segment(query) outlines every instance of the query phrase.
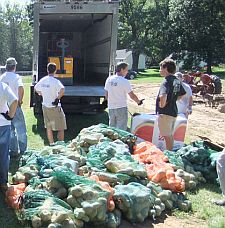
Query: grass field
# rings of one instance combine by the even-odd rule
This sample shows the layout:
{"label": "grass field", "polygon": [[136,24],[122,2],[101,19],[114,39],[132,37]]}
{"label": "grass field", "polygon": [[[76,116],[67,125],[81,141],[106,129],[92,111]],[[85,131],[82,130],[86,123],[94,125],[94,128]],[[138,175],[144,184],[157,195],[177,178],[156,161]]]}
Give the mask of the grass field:
{"label": "grass field", "polygon": [[[179,211],[173,211],[173,214],[179,218],[184,218],[191,219],[193,216],[197,218],[205,220],[209,227],[220,228],[225,227],[225,207],[219,207],[211,204],[211,198],[222,198],[220,189],[218,185],[206,184],[201,186],[194,192],[187,192],[188,198],[192,201],[193,207],[193,211],[188,213],[184,213]],[[29,77],[24,77],[25,89],[25,94],[23,108],[26,120],[28,139],[28,149],[36,149],[41,148],[45,145],[47,145],[47,140],[45,130],[43,124],[43,120],[42,116],[35,117],[33,114],[33,110],[29,106],[29,89],[31,78]],[[76,137],[76,136],[81,129],[100,122],[108,124],[108,119],[107,112],[106,112],[95,115],[81,115],[75,114],[67,116],[67,121],[68,129],[65,133],[65,141],[69,141]],[[20,228],[25,227],[19,224],[15,213],[12,209],[8,208],[4,201],[3,197],[0,196],[0,219],[1,223],[0,227],[7,228]],[[158,70],[151,69],[141,73],[131,82],[138,83],[159,83],[163,79],[159,75]],[[18,166],[18,161],[13,160],[15,161],[11,161],[10,168],[11,175],[15,172]],[[225,69],[218,68],[215,74],[225,75]],[[225,87],[225,80],[223,80],[223,84]]]}

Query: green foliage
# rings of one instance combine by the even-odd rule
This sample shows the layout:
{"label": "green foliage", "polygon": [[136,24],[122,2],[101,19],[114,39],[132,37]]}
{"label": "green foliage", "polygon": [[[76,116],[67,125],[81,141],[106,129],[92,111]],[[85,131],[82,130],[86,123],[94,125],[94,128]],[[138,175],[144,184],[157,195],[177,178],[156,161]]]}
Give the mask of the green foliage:
{"label": "green foliage", "polygon": [[29,24],[27,10],[17,4],[10,5],[8,2],[4,8],[0,9],[0,27],[1,31],[0,36],[0,43],[1,47],[0,52],[0,65],[4,65],[7,58],[11,56],[16,58],[18,63],[17,70],[30,70],[32,63],[32,46],[33,32],[32,28]]}
{"label": "green foliage", "polygon": [[177,50],[183,50],[188,51],[192,53],[199,59],[206,60],[208,67],[208,72],[211,72],[211,65],[217,63],[224,60],[225,37],[225,29],[224,25],[225,19],[225,15],[224,11],[225,7],[225,2],[221,0],[217,0],[211,1],[208,0],[204,1],[198,0],[194,1],[190,0],[170,0],[170,4],[169,7],[170,13],[169,13],[172,30],[173,32],[171,36],[177,39],[174,39],[174,48]]}
{"label": "green foliage", "polygon": [[121,1],[120,7],[119,40],[119,48],[131,49],[133,54],[133,69],[137,69],[138,61],[138,57],[140,53],[145,53],[149,55],[154,62],[158,61],[157,57],[161,51],[161,43],[162,39],[159,37],[157,32],[159,31],[163,24],[161,19],[164,18],[165,14],[164,10],[165,6],[164,0],[163,2],[151,0],[152,1],[142,0],[128,0],[126,1]]}

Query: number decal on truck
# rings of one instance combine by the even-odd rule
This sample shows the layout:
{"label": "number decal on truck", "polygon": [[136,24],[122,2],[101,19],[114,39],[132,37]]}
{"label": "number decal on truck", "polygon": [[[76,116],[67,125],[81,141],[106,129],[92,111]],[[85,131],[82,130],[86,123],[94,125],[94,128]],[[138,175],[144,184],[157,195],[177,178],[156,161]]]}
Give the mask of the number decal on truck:
{"label": "number decal on truck", "polygon": [[82,10],[83,9],[83,5],[71,5],[71,9],[74,10]]}

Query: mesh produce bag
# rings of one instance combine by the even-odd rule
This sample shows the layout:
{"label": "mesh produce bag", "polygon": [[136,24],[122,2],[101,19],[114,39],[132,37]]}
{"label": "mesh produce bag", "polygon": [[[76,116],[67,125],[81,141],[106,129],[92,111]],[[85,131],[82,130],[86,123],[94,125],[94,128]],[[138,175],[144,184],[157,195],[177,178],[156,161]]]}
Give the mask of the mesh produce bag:
{"label": "mesh produce bag", "polygon": [[150,189],[140,184],[132,182],[126,185],[119,185],[115,186],[115,190],[114,199],[117,207],[121,210],[123,214],[126,218],[127,219],[132,222],[143,222],[148,216],[149,212],[151,209],[155,198],[152,194]]}

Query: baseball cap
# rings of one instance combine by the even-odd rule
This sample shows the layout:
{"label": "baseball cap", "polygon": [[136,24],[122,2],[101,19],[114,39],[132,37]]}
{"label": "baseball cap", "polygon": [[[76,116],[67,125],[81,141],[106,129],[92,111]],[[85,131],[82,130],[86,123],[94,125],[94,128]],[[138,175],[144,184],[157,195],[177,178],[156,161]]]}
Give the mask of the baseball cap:
{"label": "baseball cap", "polygon": [[11,57],[6,60],[6,65],[9,66],[16,66],[17,64],[17,62],[15,58]]}

